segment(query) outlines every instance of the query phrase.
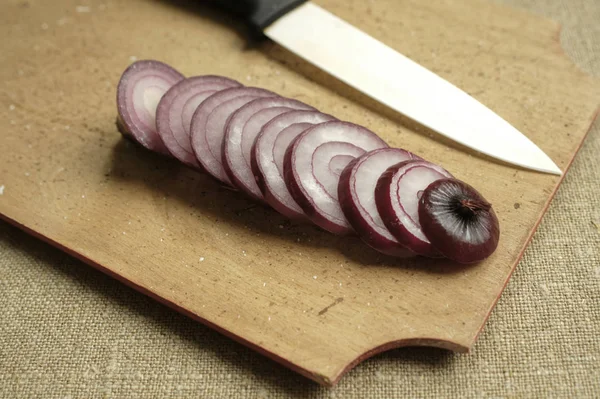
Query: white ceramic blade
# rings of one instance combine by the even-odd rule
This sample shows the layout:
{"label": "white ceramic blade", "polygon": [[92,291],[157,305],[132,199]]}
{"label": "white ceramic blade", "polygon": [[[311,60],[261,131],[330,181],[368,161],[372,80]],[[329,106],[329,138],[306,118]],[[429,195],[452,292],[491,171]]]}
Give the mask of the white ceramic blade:
{"label": "white ceramic blade", "polygon": [[265,35],[286,48],[349,85],[429,128],[457,142],[489,156],[526,168],[561,175],[561,171],[553,161],[530,140],[498,115],[460,89],[418,64],[318,6],[307,2],[282,17],[264,30]]}

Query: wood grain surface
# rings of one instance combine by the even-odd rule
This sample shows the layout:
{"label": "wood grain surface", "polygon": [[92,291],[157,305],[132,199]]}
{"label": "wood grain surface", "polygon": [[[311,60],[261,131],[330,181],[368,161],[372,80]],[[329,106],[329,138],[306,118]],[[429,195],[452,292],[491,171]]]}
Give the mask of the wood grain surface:
{"label": "wood grain surface", "polygon": [[[333,79],[271,42],[249,46],[231,19],[202,6],[188,7],[186,2],[150,0],[108,1],[44,1],[5,0],[0,6],[0,159],[0,213],[2,217],[186,314],[258,350],[322,384],[333,384],[358,361],[387,349],[405,345],[431,345],[465,352],[471,347],[524,250],[562,178],[513,168],[467,151],[418,126]],[[299,99],[339,118],[362,124],[379,133],[390,145],[403,147],[445,167],[454,175],[474,185],[493,203],[503,229],[499,247],[490,259],[474,266],[458,267],[444,260],[398,260],[379,255],[355,238],[338,238],[311,226],[295,224],[175,162],[150,153],[122,140],[115,127],[115,88],[122,71],[133,59],[152,58],[167,62],[187,75],[220,74]],[[576,69],[563,53],[558,40],[559,25],[524,13],[477,0],[413,0],[361,1],[319,0],[319,4],[454,83],[496,111],[537,143],[566,171],[597,112],[600,84]]]}

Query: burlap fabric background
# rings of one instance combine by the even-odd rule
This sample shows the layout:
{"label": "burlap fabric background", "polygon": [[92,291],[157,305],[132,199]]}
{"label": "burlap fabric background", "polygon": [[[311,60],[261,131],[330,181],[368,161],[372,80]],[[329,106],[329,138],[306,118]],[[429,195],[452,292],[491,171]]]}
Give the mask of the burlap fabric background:
{"label": "burlap fabric background", "polygon": [[[436,349],[400,349],[381,355],[358,366],[333,389],[322,388],[267,359],[174,312],[43,243],[5,224],[0,222],[0,396],[4,398],[147,398],[337,397],[341,398],[446,397],[600,397],[600,195],[600,123],[596,123],[552,205],[472,353],[459,355]],[[583,70],[600,77],[600,2],[596,0],[502,0],[503,3],[525,8],[563,23],[562,46]]]}

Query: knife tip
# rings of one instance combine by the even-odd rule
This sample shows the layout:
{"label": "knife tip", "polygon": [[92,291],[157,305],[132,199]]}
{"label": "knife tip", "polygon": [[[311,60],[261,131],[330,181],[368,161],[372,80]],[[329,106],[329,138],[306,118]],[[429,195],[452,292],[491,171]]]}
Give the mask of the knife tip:
{"label": "knife tip", "polygon": [[540,171],[551,174],[559,176],[563,176],[563,171],[550,159],[548,158],[545,166],[538,169],[540,170]]}

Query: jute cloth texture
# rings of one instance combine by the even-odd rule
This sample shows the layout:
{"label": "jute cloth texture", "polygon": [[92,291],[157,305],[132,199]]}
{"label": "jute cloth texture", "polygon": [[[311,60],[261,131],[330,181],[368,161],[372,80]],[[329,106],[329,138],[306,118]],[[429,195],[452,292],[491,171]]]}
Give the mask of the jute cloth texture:
{"label": "jute cloth texture", "polygon": [[[463,356],[436,349],[404,348],[380,355],[363,363],[343,378],[336,388],[324,388],[134,291],[82,263],[4,223],[0,223],[0,398],[268,398],[285,397],[312,398],[523,397],[600,398],[600,124],[596,123],[472,352]],[[600,78],[600,0],[501,0],[503,4],[524,8],[563,23],[561,41],[566,53],[585,71]]]}

